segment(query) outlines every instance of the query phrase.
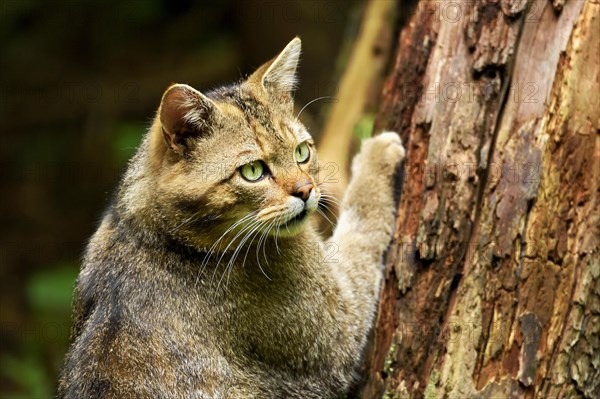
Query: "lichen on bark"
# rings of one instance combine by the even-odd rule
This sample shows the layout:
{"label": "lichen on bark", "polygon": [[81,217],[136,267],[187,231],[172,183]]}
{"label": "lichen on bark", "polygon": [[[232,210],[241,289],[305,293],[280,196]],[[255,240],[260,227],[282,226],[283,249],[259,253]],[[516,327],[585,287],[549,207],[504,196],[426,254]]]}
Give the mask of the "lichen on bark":
{"label": "lichen on bark", "polygon": [[[381,111],[374,125],[400,132],[408,151],[396,230],[386,264],[386,275],[372,343],[365,357],[365,369],[357,398],[393,397],[394,392],[403,398],[533,398],[600,397],[600,51],[600,4],[590,1],[554,2],[535,0],[487,0],[480,2],[461,2],[465,19],[457,22],[437,17],[429,5],[418,6],[406,28],[401,32],[395,65],[384,88]],[[460,97],[448,98],[448,88],[464,88]]]}

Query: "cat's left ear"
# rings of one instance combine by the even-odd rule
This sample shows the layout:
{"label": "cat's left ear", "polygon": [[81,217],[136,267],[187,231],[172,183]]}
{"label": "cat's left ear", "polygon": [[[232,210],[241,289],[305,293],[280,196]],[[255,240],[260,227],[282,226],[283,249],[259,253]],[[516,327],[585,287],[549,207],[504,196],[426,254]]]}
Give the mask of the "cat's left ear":
{"label": "cat's left ear", "polygon": [[292,93],[296,86],[297,80],[296,74],[301,51],[301,41],[297,36],[284,48],[280,54],[271,61],[267,63],[257,70],[250,80],[259,81],[263,90],[265,90],[271,100],[275,103],[293,107],[293,98]]}

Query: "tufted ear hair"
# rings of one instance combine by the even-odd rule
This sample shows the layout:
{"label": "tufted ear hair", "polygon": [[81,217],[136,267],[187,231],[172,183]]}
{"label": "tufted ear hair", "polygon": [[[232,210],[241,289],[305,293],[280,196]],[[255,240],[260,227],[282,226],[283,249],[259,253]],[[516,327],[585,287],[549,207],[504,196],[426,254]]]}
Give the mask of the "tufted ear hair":
{"label": "tufted ear hair", "polygon": [[259,83],[262,88],[267,94],[273,103],[279,104],[293,108],[293,100],[292,93],[296,86],[297,82],[297,78],[296,74],[301,51],[301,41],[297,36],[284,48],[278,56],[261,66],[247,81],[254,83]]}
{"label": "tufted ear hair", "polygon": [[167,88],[163,95],[159,111],[159,117],[164,137],[169,148],[180,155],[184,155],[191,145],[193,139],[211,134],[212,129],[215,119],[220,112],[216,104],[210,99],[190,86],[183,84],[174,84]]}
{"label": "tufted ear hair", "polygon": [[296,36],[271,63],[262,77],[262,83],[265,88],[275,88],[278,90],[290,92],[294,90],[297,82],[296,77],[296,72],[301,51],[301,40]]}

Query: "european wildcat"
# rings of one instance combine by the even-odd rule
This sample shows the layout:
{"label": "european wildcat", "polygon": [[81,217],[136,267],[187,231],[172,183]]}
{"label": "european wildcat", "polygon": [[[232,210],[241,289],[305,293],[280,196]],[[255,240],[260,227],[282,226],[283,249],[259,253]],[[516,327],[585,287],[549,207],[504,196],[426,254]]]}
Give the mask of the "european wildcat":
{"label": "european wildcat", "polygon": [[324,244],[307,219],[316,209],[321,195],[313,139],[293,114],[292,92],[301,44],[297,37],[274,59],[261,67],[245,81],[204,95],[188,86],[179,84],[167,88],[156,117],[124,177],[115,200],[89,243],[75,293],[73,340],[59,381],[59,398],[320,398],[343,397],[349,388],[374,315],[381,276],[381,258],[390,238],[394,220],[393,177],[405,153],[397,133],[385,133],[364,142],[353,164],[353,178],[343,199],[338,226],[328,242],[338,251],[333,257],[324,255]]}

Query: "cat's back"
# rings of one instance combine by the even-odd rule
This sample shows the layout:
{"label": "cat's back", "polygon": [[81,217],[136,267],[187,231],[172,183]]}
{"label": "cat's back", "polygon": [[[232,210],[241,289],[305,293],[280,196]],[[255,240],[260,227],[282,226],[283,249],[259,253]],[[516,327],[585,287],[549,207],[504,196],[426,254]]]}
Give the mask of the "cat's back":
{"label": "cat's back", "polygon": [[112,216],[108,213],[89,243],[75,291],[72,337],[73,342],[61,378],[58,397],[129,397],[122,392],[131,392],[131,397],[183,397],[194,385],[219,386],[218,376],[224,375],[229,367],[213,338],[214,317],[205,300],[189,287],[189,277],[180,262],[147,248],[141,247],[120,234]]}

